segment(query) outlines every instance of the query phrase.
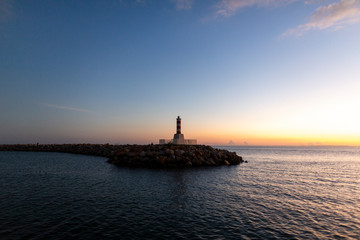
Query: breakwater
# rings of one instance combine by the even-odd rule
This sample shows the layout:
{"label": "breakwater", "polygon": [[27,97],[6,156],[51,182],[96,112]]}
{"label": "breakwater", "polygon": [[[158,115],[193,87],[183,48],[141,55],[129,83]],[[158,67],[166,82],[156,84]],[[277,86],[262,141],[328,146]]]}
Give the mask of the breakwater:
{"label": "breakwater", "polygon": [[212,148],[211,146],[199,145],[173,145],[169,144],[163,145],[121,145],[99,144],[48,144],[44,145],[34,144],[17,145],[0,145],[0,151],[24,151],[47,152],[58,152],[80,154],[99,156],[107,157],[109,163],[121,166],[142,167],[160,167],[170,168],[181,167],[204,166],[236,165],[242,163],[243,159],[235,153],[224,150]]}

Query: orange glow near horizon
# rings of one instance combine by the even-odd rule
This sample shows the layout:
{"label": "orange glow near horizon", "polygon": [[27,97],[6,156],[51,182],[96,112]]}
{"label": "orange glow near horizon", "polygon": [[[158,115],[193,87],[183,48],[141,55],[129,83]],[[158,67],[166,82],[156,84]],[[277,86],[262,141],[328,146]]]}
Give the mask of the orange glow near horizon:
{"label": "orange glow near horizon", "polygon": [[237,145],[304,145],[339,145],[360,146],[360,112],[358,111],[360,104],[360,99],[358,96],[359,83],[353,82],[352,89],[347,86],[339,87],[329,87],[321,92],[312,92],[301,98],[292,99],[288,102],[277,102],[268,106],[263,106],[260,108],[254,108],[245,112],[233,112],[230,116],[225,117],[217,116],[210,118],[209,122],[203,123],[199,129],[195,127],[187,130],[198,139],[200,143],[225,145],[231,143]]}
{"label": "orange glow near horizon", "polygon": [[261,138],[230,138],[226,138],[198,138],[198,144],[221,145],[238,145],[261,146],[319,146],[323,145],[338,146],[360,146],[360,139],[342,138],[274,138],[267,137]]}
{"label": "orange glow near horizon", "polygon": [[219,145],[255,145],[278,146],[315,146],[319,145],[346,146],[360,146],[360,137],[353,135],[340,135],[332,134],[324,135],[326,134],[312,136],[303,134],[304,135],[279,135],[271,134],[267,135],[253,134],[235,134],[237,135],[229,134],[223,135],[221,134],[217,135],[205,134],[197,136],[198,143],[202,144]]}

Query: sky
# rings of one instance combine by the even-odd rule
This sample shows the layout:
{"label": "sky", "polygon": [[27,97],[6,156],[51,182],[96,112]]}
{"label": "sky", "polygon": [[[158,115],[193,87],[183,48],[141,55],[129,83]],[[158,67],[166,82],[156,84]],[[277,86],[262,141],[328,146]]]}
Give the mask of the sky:
{"label": "sky", "polygon": [[172,138],[176,130],[176,116],[182,117],[182,132],[186,138],[197,139],[199,144],[222,145],[360,145],[360,0],[109,0],[105,1],[75,0],[54,1],[16,0],[0,0],[0,144],[37,143],[91,143],[140,144],[157,143],[160,138]]}

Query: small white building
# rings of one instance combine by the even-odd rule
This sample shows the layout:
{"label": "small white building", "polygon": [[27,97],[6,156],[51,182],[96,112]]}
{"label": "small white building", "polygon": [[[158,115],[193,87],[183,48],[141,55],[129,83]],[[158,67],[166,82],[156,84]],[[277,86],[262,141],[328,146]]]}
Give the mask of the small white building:
{"label": "small white building", "polygon": [[178,116],[176,120],[177,122],[176,127],[177,125],[176,132],[174,135],[173,139],[159,139],[159,144],[174,144],[191,145],[195,145],[197,144],[197,140],[195,139],[186,139],[184,138],[184,134],[181,133],[181,118]]}

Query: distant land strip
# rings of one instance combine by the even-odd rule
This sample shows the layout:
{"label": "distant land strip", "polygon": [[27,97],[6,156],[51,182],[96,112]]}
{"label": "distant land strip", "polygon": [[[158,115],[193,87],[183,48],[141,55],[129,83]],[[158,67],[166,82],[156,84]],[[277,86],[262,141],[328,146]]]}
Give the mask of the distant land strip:
{"label": "distant land strip", "polygon": [[226,150],[218,149],[204,145],[175,145],[171,144],[157,145],[122,145],[100,144],[16,144],[11,145],[0,145],[0,151],[20,151],[43,152],[54,152],[69,153],[89,155],[107,157],[109,163],[119,166],[139,167],[160,168],[194,167],[201,166],[211,166],[232,165],[236,165],[244,162],[241,156],[239,156],[234,152],[230,152]]}

